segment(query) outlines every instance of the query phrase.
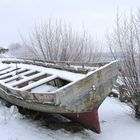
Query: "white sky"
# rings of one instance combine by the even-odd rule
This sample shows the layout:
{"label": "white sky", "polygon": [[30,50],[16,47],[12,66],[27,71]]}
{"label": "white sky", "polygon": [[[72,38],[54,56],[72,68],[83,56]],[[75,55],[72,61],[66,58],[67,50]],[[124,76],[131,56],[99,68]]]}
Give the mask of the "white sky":
{"label": "white sky", "polygon": [[102,40],[104,37],[105,32],[107,28],[111,28],[113,26],[117,10],[118,7],[121,12],[127,11],[126,12],[130,11],[130,9],[135,10],[140,7],[140,0],[0,0],[0,46],[6,46],[10,44],[11,43],[20,41],[19,35],[19,31],[22,33],[26,33],[33,28],[34,24],[47,21],[50,18],[64,21],[67,23],[71,23],[72,27],[77,31],[81,30],[84,27],[94,38],[96,37]]}

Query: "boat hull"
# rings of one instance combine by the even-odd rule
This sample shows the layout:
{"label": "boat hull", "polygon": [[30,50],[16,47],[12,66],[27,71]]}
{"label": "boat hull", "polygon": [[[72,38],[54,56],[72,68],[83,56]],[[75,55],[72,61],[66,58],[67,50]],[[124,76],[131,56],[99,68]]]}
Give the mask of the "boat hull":
{"label": "boat hull", "polygon": [[100,133],[101,132],[99,120],[98,115],[98,109],[95,109],[89,112],[74,112],[74,113],[66,111],[65,109],[60,107],[61,106],[57,106],[50,104],[44,104],[32,103],[26,102],[20,99],[13,96],[8,96],[4,91],[0,89],[0,97],[4,99],[10,103],[21,107],[24,108],[36,111],[50,113],[57,113],[66,117],[73,121],[75,121],[81,124],[85,127],[97,133]]}
{"label": "boat hull", "polygon": [[[71,83],[57,90],[53,93],[33,93],[28,90],[24,91],[17,88],[17,89],[7,86],[5,82],[0,82],[0,97],[4,99],[12,104],[28,109],[42,112],[51,113],[56,113],[60,114],[80,123],[86,127],[98,133],[100,133],[101,132],[98,115],[98,109],[99,107],[111,90],[113,86],[113,84],[116,80],[118,73],[117,67],[117,63],[116,62],[112,62],[88,74],[83,78],[77,81]],[[17,86],[21,86],[20,84]]]}
{"label": "boat hull", "polygon": [[78,122],[87,128],[97,133],[100,133],[101,132],[99,120],[98,114],[98,110],[96,109],[90,112],[75,113],[63,114],[66,118],[67,117],[72,120]]}

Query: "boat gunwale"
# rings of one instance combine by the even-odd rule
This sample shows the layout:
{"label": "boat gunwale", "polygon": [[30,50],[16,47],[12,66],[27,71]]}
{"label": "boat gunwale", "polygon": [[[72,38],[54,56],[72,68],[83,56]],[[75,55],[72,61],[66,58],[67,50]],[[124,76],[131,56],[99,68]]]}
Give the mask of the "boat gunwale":
{"label": "boat gunwale", "polygon": [[[105,68],[114,63],[118,62],[118,60],[113,60],[115,61],[112,61],[109,63],[103,66],[102,66],[99,68],[85,75],[85,76],[78,80],[72,81],[70,81],[70,83],[60,88],[55,91],[51,92],[48,92],[44,93],[48,95],[49,94],[54,94],[62,90],[63,90],[68,87],[73,85],[79,81],[80,81],[90,76],[94,75],[94,73],[98,72],[96,71],[100,71],[100,70]],[[0,84],[1,84],[6,87],[17,92],[28,92],[29,94],[29,92],[25,90],[26,91],[22,91],[19,89],[17,89],[13,87],[8,86],[8,85],[1,81],[0,80]],[[56,77],[60,78],[62,77],[58,76]],[[66,80],[63,78],[62,78],[62,79]]]}
{"label": "boat gunwale", "polygon": [[[72,89],[73,91],[73,86],[77,85],[76,84],[76,83],[80,83],[83,80],[87,78],[88,79],[89,77],[93,77],[94,74],[99,71],[106,68],[106,67],[110,66],[115,63],[119,61],[118,60],[112,61],[111,62],[91,72],[80,79],[81,80],[74,81],[56,90],[57,91],[42,93],[38,93],[26,91],[21,91],[20,89],[16,89],[12,87],[10,87],[4,83],[0,82],[0,86],[1,84],[2,86],[7,88],[8,90],[12,91],[14,97],[16,95],[16,96],[20,96],[18,95],[20,92],[20,95],[24,96],[29,95],[36,95],[42,97],[40,96],[45,96],[49,98],[49,96],[52,100],[52,97],[54,101],[51,103],[58,104],[59,104],[58,100],[59,96],[60,95],[65,93],[66,95],[69,94],[65,92],[68,92],[66,91]],[[85,87],[87,91],[88,89],[89,91],[88,87]],[[94,84],[92,83],[94,82],[90,83],[88,84]],[[77,89],[80,90],[82,89]],[[83,88],[82,86],[81,88]],[[75,92],[77,92],[76,90]],[[18,94],[16,94],[17,92]]]}

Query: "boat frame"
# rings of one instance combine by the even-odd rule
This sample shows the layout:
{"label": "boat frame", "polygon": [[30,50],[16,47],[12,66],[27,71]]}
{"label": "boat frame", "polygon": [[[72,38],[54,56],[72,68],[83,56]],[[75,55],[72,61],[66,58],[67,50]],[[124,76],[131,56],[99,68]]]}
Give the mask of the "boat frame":
{"label": "boat frame", "polygon": [[[38,93],[40,94],[30,92],[30,88],[22,88],[17,89],[10,86],[1,80],[0,81],[0,97],[4,99],[12,104],[28,109],[43,112],[52,113],[56,113],[60,114],[80,123],[86,127],[98,133],[100,133],[101,132],[98,115],[98,109],[106,97],[111,91],[113,87],[113,85],[116,80],[118,73],[118,61],[113,61],[109,63],[100,63],[97,65],[102,66],[97,69],[86,74],[85,74],[85,76],[79,80],[71,82],[55,91],[47,93]],[[37,65],[41,67],[50,67],[64,70],[68,70],[76,73],[81,72],[81,73],[85,73],[88,71],[87,70],[83,68],[86,65],[83,66],[83,63],[81,69],[78,70],[71,67],[70,66],[70,65],[74,65],[72,62],[72,64],[64,62],[63,68],[62,66],[62,62],[57,65],[56,64],[58,63],[45,63],[40,61],[30,60],[14,60],[8,59],[10,60],[3,60],[2,63],[7,64],[7,65],[13,63],[17,64],[18,63],[22,63],[30,65]],[[46,82],[56,78],[53,74],[50,79],[50,77],[46,78]],[[28,87],[28,79],[27,81],[20,84],[17,86],[22,86],[22,84],[27,84]],[[26,89],[28,90],[23,90]]]}

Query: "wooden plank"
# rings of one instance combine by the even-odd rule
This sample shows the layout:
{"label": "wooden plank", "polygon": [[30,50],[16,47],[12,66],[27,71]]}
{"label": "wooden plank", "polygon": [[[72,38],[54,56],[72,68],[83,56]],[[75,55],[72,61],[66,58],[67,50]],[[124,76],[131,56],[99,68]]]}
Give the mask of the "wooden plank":
{"label": "wooden plank", "polygon": [[0,70],[0,72],[5,70],[11,67],[7,66],[4,66],[6,67],[2,67]]}
{"label": "wooden plank", "polygon": [[52,80],[57,78],[57,76],[56,75],[52,75],[52,76],[47,77],[36,82],[30,84],[22,88],[19,89],[22,91],[24,91],[32,89],[39,86]]}
{"label": "wooden plank", "polygon": [[0,75],[11,72],[12,71],[16,69],[16,67],[9,67],[9,68],[1,72],[0,71]]}
{"label": "wooden plank", "polygon": [[41,73],[36,74],[29,77],[27,77],[24,79],[22,79],[18,81],[8,84],[10,86],[16,86],[20,84],[24,83],[37,78],[46,74],[46,73],[41,72]]}
{"label": "wooden plank", "polygon": [[27,71],[17,75],[15,75],[12,77],[2,80],[3,82],[7,82],[17,79],[19,77],[26,76],[24,75],[30,74],[36,71],[37,70],[30,70],[28,71]]}
{"label": "wooden plank", "polygon": [[15,68],[15,70],[8,73],[6,73],[0,76],[0,79],[4,78],[8,76],[10,76],[19,72],[25,71],[27,69],[23,68],[21,68],[17,70]]}

